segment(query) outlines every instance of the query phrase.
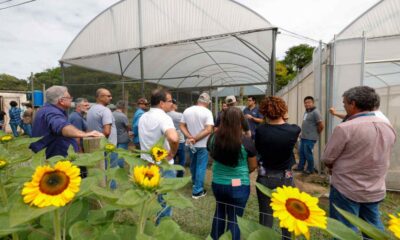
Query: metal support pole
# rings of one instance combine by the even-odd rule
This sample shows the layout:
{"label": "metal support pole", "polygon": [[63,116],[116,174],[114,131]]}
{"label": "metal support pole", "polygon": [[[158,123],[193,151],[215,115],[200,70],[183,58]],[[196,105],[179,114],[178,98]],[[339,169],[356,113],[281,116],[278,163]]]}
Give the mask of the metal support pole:
{"label": "metal support pole", "polygon": [[364,84],[364,80],[365,70],[364,72],[365,66],[365,58],[366,44],[366,40],[365,31],[363,31],[362,36],[362,48],[361,61],[361,65],[360,82],[360,86],[363,86]]}
{"label": "metal support pole", "polygon": [[[276,59],[276,44],[277,32],[277,28],[274,28],[272,31],[272,49],[270,65],[270,95],[274,95],[275,93],[275,77]],[[267,85],[268,87],[268,84]]]}
{"label": "metal support pole", "polygon": [[143,50],[144,49],[140,48],[140,68],[141,82],[142,86],[141,84],[141,91],[142,97],[145,97],[144,88],[145,88],[144,83],[145,85],[144,80],[144,74],[143,57]]}
{"label": "metal support pole", "polygon": [[33,108],[35,106],[34,103],[34,77],[32,71],[31,73],[30,79],[31,83],[31,98]]}
{"label": "metal support pole", "polygon": [[[322,112],[322,40],[320,40],[319,43],[319,59],[318,63],[319,73],[319,84],[318,103],[318,107],[321,112]],[[318,148],[318,158],[319,162],[318,167],[318,173],[321,174],[322,172],[322,165],[321,161],[322,149],[322,144],[321,140],[322,138],[321,136],[319,141]],[[325,110],[328,111],[328,109]]]}

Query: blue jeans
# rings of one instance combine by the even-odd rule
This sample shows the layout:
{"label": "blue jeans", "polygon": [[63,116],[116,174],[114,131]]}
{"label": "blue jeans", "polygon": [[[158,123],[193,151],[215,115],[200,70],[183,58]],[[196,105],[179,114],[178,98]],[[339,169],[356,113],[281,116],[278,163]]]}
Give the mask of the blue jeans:
{"label": "blue jeans", "polygon": [[[158,214],[156,221],[156,225],[158,225],[162,218],[172,216],[172,208],[166,204],[166,203],[163,198],[163,194],[160,194],[156,197],[158,197],[158,201],[160,204],[162,208],[162,209]],[[165,178],[175,178],[176,176],[176,172],[171,170],[167,171],[163,171],[162,173],[162,177]]]}
{"label": "blue jeans", "polygon": [[[284,170],[279,170],[274,171],[266,170],[267,173],[266,176],[262,176],[259,174],[256,181],[272,190],[278,187],[284,186],[294,186],[293,177],[286,177]],[[271,199],[267,196],[257,189],[257,195],[259,207],[259,223],[267,227],[272,228],[273,224],[273,211],[270,205]],[[291,239],[291,235],[287,228],[281,228],[282,234],[282,239]]]}
{"label": "blue jeans", "polygon": [[383,231],[384,231],[384,227],[381,221],[381,218],[379,210],[379,205],[380,201],[378,202],[362,203],[356,202],[347,198],[331,185],[330,187],[329,204],[329,211],[330,217],[335,219],[341,222],[355,231],[358,232],[358,230],[355,226],[350,223],[334,208],[333,204],[342,209],[355,215],[374,226]]}
{"label": "blue jeans", "polygon": [[24,131],[24,134],[29,135],[27,136],[32,137],[32,126],[31,124],[27,124],[23,123],[21,124]]}
{"label": "blue jeans", "polygon": [[[184,167],[185,165],[185,156],[186,158],[185,151],[185,143],[183,142],[184,143],[179,143],[179,147],[177,152],[174,158],[175,160],[175,164],[178,164]],[[184,171],[177,171],[177,177],[183,177],[184,175]],[[178,157],[178,161],[177,159]]]}
{"label": "blue jeans", "polygon": [[200,148],[196,147],[197,152],[193,153],[191,152],[193,151],[189,151],[191,160],[190,168],[192,176],[192,181],[193,185],[192,194],[196,194],[201,193],[204,189],[204,179],[206,174],[206,170],[208,161],[208,152],[206,148]]}
{"label": "blue jeans", "polygon": [[22,125],[19,123],[9,123],[13,133],[14,137],[18,137],[19,136],[18,131],[17,132],[18,126]]}
{"label": "blue jeans", "polygon": [[217,202],[212,224],[211,236],[214,240],[218,239],[226,230],[230,230],[233,240],[240,240],[240,232],[239,228],[237,224],[237,216],[243,216],[244,210],[250,194],[250,185],[244,185],[233,187],[230,185],[219,184],[212,182],[212,189]]}
{"label": "blue jeans", "polygon": [[[120,168],[124,168],[124,160],[122,159],[118,159],[118,154],[114,152],[111,152],[110,155],[110,162],[111,168],[120,167]],[[111,180],[110,184],[110,188],[112,189],[116,189],[117,188],[117,184],[116,184],[115,180]],[[105,166],[106,170],[108,167],[108,163],[106,159],[105,161]]]}
{"label": "blue jeans", "polygon": [[119,148],[123,149],[128,150],[128,144],[130,143],[118,143],[117,146],[117,148]]}
{"label": "blue jeans", "polygon": [[304,139],[302,138],[300,142],[299,151],[300,160],[299,164],[297,168],[299,170],[304,170],[304,166],[306,161],[307,161],[307,171],[311,173],[315,172],[314,171],[314,166],[313,149],[316,142],[316,140],[312,140]]}

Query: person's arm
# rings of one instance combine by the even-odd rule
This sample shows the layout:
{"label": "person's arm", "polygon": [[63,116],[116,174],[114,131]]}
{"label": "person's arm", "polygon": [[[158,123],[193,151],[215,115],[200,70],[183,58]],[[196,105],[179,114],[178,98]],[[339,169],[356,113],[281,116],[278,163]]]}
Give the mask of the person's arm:
{"label": "person's arm", "polygon": [[205,128],[194,137],[194,140],[197,142],[211,134],[213,126],[211,125],[206,125]]}
{"label": "person's arm", "polygon": [[179,136],[175,128],[169,128],[171,129],[167,129],[165,133],[166,138],[169,143],[170,147],[170,150],[167,157],[165,158],[168,160],[172,159],[175,156],[179,146]]}
{"label": "person's arm", "polygon": [[339,113],[334,109],[336,108],[331,107],[329,110],[330,114],[332,114],[332,115],[337,117],[341,119],[344,119],[346,116],[347,115],[343,113]]}
{"label": "person's arm", "polygon": [[188,130],[187,127],[186,123],[181,122],[179,125],[180,129],[184,135],[187,139],[194,139],[193,137]]}
{"label": "person's arm", "polygon": [[108,138],[111,133],[111,130],[112,124],[105,124],[107,125],[103,125],[103,132],[104,136]]}
{"label": "person's arm", "polygon": [[345,132],[342,128],[338,126],[334,130],[331,137],[330,138],[327,143],[323,154],[321,158],[321,161],[325,163],[326,166],[330,169],[332,168],[336,160],[341,154],[345,147],[348,138]]}
{"label": "person's arm", "polygon": [[256,156],[252,157],[248,157],[247,162],[248,160],[248,163],[249,173],[253,172],[258,166],[258,164]]}
{"label": "person's arm", "polygon": [[322,121],[321,121],[317,123],[317,130],[319,134],[321,133],[324,128],[324,125]]}
{"label": "person's arm", "polygon": [[66,125],[62,128],[61,132],[64,137],[76,138],[93,137],[100,137],[104,136],[103,134],[97,131],[85,132],[81,131],[70,124],[67,125]]}

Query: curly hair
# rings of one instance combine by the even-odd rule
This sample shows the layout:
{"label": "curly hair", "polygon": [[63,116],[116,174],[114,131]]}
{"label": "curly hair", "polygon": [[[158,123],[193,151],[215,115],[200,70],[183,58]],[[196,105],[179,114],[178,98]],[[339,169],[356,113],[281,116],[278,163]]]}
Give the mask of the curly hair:
{"label": "curly hair", "polygon": [[284,118],[286,113],[288,112],[288,108],[285,102],[282,98],[274,96],[266,96],[261,102],[259,106],[259,112],[272,121],[281,117]]}

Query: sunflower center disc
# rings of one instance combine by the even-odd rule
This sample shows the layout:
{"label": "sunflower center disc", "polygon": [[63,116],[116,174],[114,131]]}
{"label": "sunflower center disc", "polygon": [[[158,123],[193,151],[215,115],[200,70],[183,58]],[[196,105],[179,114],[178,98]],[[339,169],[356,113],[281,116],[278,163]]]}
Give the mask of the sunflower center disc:
{"label": "sunflower center disc", "polygon": [[310,213],[309,209],[305,203],[297,199],[290,198],[286,200],[286,204],[285,205],[288,212],[297,219],[301,220],[305,220],[309,217]]}
{"label": "sunflower center disc", "polygon": [[149,179],[150,181],[154,176],[155,175],[151,172],[146,172],[145,177]]}
{"label": "sunflower center disc", "polygon": [[158,150],[157,152],[157,156],[160,157],[163,155],[163,151]]}
{"label": "sunflower center disc", "polygon": [[69,183],[69,178],[64,172],[58,171],[51,171],[53,172],[48,172],[44,174],[41,180],[40,179],[39,187],[41,191],[42,192],[49,195],[57,195],[61,193],[68,187]]}

